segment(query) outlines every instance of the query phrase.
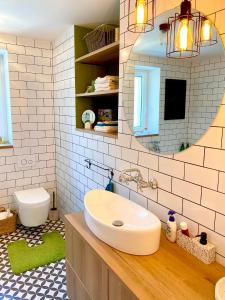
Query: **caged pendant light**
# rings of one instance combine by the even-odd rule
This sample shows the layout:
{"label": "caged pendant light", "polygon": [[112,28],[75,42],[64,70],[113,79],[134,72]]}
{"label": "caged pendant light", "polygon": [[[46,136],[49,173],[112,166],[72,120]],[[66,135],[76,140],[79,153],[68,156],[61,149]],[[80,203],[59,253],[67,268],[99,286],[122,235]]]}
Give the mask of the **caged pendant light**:
{"label": "caged pendant light", "polygon": [[136,33],[143,33],[151,31],[154,29],[155,11],[155,0],[129,0],[128,5],[128,31]]}
{"label": "caged pendant light", "polygon": [[212,46],[216,44],[217,44],[218,40],[217,39],[217,35],[216,31],[213,30],[213,25],[211,21],[204,16],[201,16],[200,21],[200,34],[199,38],[196,42],[196,43],[199,42],[200,46],[201,47]]}
{"label": "caged pendant light", "polygon": [[167,34],[167,46],[166,53],[167,57],[172,58],[189,58],[197,56],[200,54],[200,32],[201,24],[200,19],[201,21],[200,12],[191,12],[191,2],[188,0],[183,0],[182,4],[181,2],[180,14],[176,13],[174,17],[169,17],[168,21],[169,27]]}

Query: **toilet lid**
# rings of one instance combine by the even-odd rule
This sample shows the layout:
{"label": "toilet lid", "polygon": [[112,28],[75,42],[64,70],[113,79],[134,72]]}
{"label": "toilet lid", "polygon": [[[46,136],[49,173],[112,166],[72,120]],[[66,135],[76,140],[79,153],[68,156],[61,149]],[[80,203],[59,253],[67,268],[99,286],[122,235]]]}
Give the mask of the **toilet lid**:
{"label": "toilet lid", "polygon": [[47,201],[50,200],[50,196],[47,191],[43,188],[42,187],[40,188],[30,189],[28,190],[16,191],[14,194],[18,202],[26,204],[39,204]]}

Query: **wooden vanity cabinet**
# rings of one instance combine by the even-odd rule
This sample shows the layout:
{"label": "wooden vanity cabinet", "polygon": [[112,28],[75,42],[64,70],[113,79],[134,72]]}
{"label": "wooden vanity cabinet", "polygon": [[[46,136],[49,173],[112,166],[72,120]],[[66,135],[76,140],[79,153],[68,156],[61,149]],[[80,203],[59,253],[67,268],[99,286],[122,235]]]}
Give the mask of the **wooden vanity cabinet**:
{"label": "wooden vanity cabinet", "polygon": [[87,300],[91,300],[91,298],[88,293],[83,284],[80,280],[76,274],[73,270],[70,264],[67,261],[66,266],[67,285],[68,294],[71,300],[76,299]]}
{"label": "wooden vanity cabinet", "polygon": [[108,273],[109,271],[108,276],[108,299],[111,300],[136,300],[138,299],[122,282],[109,268]]}
{"label": "wooden vanity cabinet", "polygon": [[71,300],[138,300],[123,283],[103,261],[89,245],[79,234],[73,226],[66,220],[65,222],[66,230],[66,257],[67,279],[68,294]]}
{"label": "wooden vanity cabinet", "polygon": [[211,300],[215,298],[215,285],[220,278],[225,276],[225,268],[217,263],[206,265],[185,251],[177,245],[168,241],[163,233],[161,237],[160,249],[154,255],[144,256],[136,256],[121,252],[109,246],[97,238],[88,228],[86,224],[82,213],[73,213],[65,217],[66,233],[66,251],[67,279],[68,293],[71,300],[166,300],[170,299],[179,300]]}

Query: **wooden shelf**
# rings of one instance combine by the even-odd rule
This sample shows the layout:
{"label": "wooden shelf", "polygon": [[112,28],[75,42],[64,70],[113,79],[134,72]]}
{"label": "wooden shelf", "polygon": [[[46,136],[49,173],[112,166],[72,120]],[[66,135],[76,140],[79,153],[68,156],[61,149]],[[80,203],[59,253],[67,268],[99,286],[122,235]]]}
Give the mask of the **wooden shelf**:
{"label": "wooden shelf", "polygon": [[76,63],[93,64],[101,65],[102,64],[107,64],[111,61],[114,61],[119,59],[119,42],[115,42],[113,43],[108,45],[90,53],[76,59],[75,61]]}
{"label": "wooden shelf", "polygon": [[84,93],[76,94],[76,97],[92,97],[107,96],[116,95],[120,92],[119,91],[118,89],[114,90],[106,91],[101,91],[89,93]]}
{"label": "wooden shelf", "polygon": [[80,128],[76,128],[76,130],[82,132],[92,134],[101,136],[111,138],[117,139],[118,137],[118,133],[112,133],[98,132],[93,130],[95,129],[87,130],[89,129]]}
{"label": "wooden shelf", "polygon": [[76,77],[75,75],[76,101],[75,100],[76,117],[76,129],[91,134],[112,138],[116,138],[118,134],[113,134],[97,132],[93,130],[89,131],[83,128],[82,115],[85,110],[92,110],[97,113],[99,109],[112,109],[112,118],[116,120],[118,119],[118,107],[119,89],[94,92],[89,94],[85,92],[92,81],[99,77],[103,77],[107,75],[118,76],[119,74],[119,47],[120,49],[119,41],[115,42],[90,53],[87,53],[87,47],[83,37],[91,29],[79,26],[75,26],[75,51],[76,55],[75,64]]}

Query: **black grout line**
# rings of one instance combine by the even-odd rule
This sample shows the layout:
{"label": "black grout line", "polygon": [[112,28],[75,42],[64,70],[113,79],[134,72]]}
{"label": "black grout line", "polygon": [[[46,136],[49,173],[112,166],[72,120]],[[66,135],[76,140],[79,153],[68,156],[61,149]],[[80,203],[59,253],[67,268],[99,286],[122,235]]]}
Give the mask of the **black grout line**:
{"label": "black grout line", "polygon": [[203,152],[204,150],[203,155],[203,166],[205,167],[206,151],[206,147],[204,147],[204,148]]}
{"label": "black grout line", "polygon": [[215,213],[214,226],[214,231],[216,231],[216,223],[217,213]]}
{"label": "black grout line", "polygon": [[224,132],[224,128],[222,128],[221,142],[221,148],[222,150],[223,142],[224,137],[225,139]]}
{"label": "black grout line", "polygon": [[[153,201],[153,202],[158,204],[159,205],[168,209],[169,208],[163,205],[162,204],[150,199],[145,196],[143,197],[147,198],[148,201]],[[202,226],[207,228],[205,225],[200,224],[193,220],[194,219],[188,218],[193,221],[195,223]],[[133,191],[133,190],[128,187],[129,197],[130,199],[130,192]],[[186,201],[192,202],[193,201],[186,200],[188,199],[182,199]],[[210,210],[212,209],[210,209],[206,207],[205,207],[206,209]],[[223,236],[219,233],[217,233],[217,234]],[[198,205],[197,203],[193,202],[195,204]],[[212,229],[208,228],[210,230],[213,231]],[[122,185],[122,186],[126,187],[127,186]],[[186,217],[185,215],[183,216],[187,218],[189,217]],[[168,192],[167,190],[166,192]],[[143,196],[142,194],[141,196]],[[181,215],[183,215],[182,213]]]}
{"label": "black grout line", "polygon": [[[97,142],[101,142],[106,143],[104,139],[100,141],[96,138],[96,139],[91,136],[92,137],[87,136],[86,138],[85,135],[83,135],[81,136],[87,139],[97,140]],[[171,175],[165,174],[165,175],[170,177],[171,179],[171,192],[172,190],[172,181],[177,177],[175,177]],[[116,141],[115,144],[115,145],[120,147],[123,148],[131,149],[131,144],[129,148],[123,146],[117,145]],[[187,163],[183,162],[184,164],[184,171],[188,164],[192,165],[191,163]],[[201,187],[201,194],[202,192],[203,187],[200,185],[194,184],[196,183],[190,182],[193,184]],[[132,150],[138,151],[138,159],[139,157],[139,156],[142,151],[137,150],[133,149]],[[155,155],[159,157],[158,162],[158,171],[159,169],[159,161],[160,157],[161,156]],[[204,160],[205,158],[205,153],[206,147],[204,147]],[[129,196],[132,190],[129,188],[128,187],[129,191]],[[153,170],[153,171],[158,172],[162,174],[164,174],[164,173],[157,171]],[[185,180],[185,176],[184,176],[183,180],[188,182],[189,181]],[[108,146],[112,144],[107,142]],[[125,161],[127,160],[123,160],[125,159],[120,158],[121,160]],[[68,151],[66,148],[62,147],[64,149],[67,151]],[[116,164],[116,160],[119,158],[115,158],[115,162]],[[147,152],[142,152],[147,154],[149,153]],[[70,160],[69,156],[67,159]],[[169,158],[167,158],[172,160],[174,159]],[[68,152],[74,152],[72,151],[68,150],[70,151]],[[81,164],[80,162],[76,164]],[[96,151],[98,152],[98,150],[93,150]],[[152,170],[150,169],[148,168],[148,170]],[[68,133],[67,133],[65,134],[70,134]],[[80,134],[79,137],[81,137]],[[209,147],[208,147],[206,148],[211,148]],[[216,149],[214,148],[213,148],[211,149]],[[65,156],[64,156],[62,157],[67,157]],[[176,159],[173,160],[177,161],[176,160]],[[210,169],[208,168],[207,168],[205,169]],[[124,37],[125,39],[125,34]],[[72,144],[74,145],[73,142]],[[219,171],[218,174],[219,176]],[[194,203],[196,204],[195,201]],[[124,3],[123,1],[122,3]],[[66,123],[65,125],[67,125]],[[219,128],[221,128],[220,126]],[[124,134],[123,132],[122,134]],[[194,163],[193,165],[195,165]],[[197,166],[199,166],[198,164]],[[201,165],[200,167],[202,167]],[[217,169],[216,171],[218,171]],[[183,174],[185,175],[185,173]],[[179,177],[178,179],[180,179]],[[212,191],[214,191],[213,189]],[[168,192],[167,190],[166,192]],[[189,201],[188,199],[187,201]],[[60,124],[60,121],[59,122]],[[76,136],[76,133],[75,134]],[[60,141],[61,143],[61,140]],[[198,226],[199,228],[199,225]]]}
{"label": "black grout line", "polygon": [[[211,211],[218,212],[214,210],[210,208],[200,204],[201,203],[197,203],[188,199],[184,198],[182,199],[189,202],[190,202],[197,205],[202,206],[202,207],[207,209]],[[170,194],[174,195],[174,196],[182,198],[181,196],[173,193],[161,188],[157,189],[160,190],[161,190]],[[222,216],[223,214],[220,213],[222,212],[219,212]],[[80,174],[83,175],[84,177],[84,174]],[[93,180],[92,178],[89,179]],[[129,186],[128,189],[130,190]],[[123,186],[127,187],[124,185],[123,185]],[[98,182],[97,184],[99,184]],[[142,195],[141,193],[140,195]]]}
{"label": "black grout line", "polygon": [[[185,165],[190,165],[195,166],[201,168],[207,169],[213,171],[217,171],[217,172],[221,171],[221,170],[210,168],[203,165],[199,165],[192,163],[179,160],[168,157],[162,155],[158,155],[154,153],[141,151],[142,150],[138,150],[132,149],[130,146],[129,148],[125,146],[116,144],[111,144],[114,145],[124,148],[139,152],[145,154],[152,156],[158,157],[159,159],[161,158],[166,159],[177,162],[181,163]],[[93,140],[98,141],[97,139],[93,139],[93,137],[86,137],[89,139]],[[178,178],[180,177],[176,177],[176,176],[164,173],[166,176],[167,175],[172,176]],[[131,136],[132,138],[132,135],[128,135],[126,136]],[[222,151],[225,151],[225,149],[223,150],[219,149]],[[66,142],[67,142],[67,140],[63,140]],[[163,172],[160,171],[160,173],[163,173]],[[72,143],[72,144],[74,143],[70,142],[68,143]],[[206,148],[208,147],[204,147],[202,148]],[[67,150],[66,148],[63,149]],[[125,159],[122,160],[126,161]],[[59,131],[62,132],[64,131]],[[112,143],[107,143],[110,144]],[[185,177],[184,179],[186,180]],[[65,123],[64,125],[66,125]],[[64,133],[66,133],[65,131]],[[84,135],[83,137],[85,137]],[[112,139],[114,139],[113,137]],[[90,150],[92,150],[91,148]],[[117,142],[117,139],[116,140]],[[104,140],[103,141],[104,143]]]}
{"label": "black grout line", "polygon": [[218,175],[218,179],[217,188],[217,192],[221,192],[219,191],[220,179],[220,174],[221,172],[219,170]]}
{"label": "black grout line", "polygon": [[[184,198],[184,200],[188,201],[194,204],[199,205],[209,210],[214,211],[216,211],[203,205],[201,205],[201,200],[200,203],[195,202],[188,199]],[[182,196],[176,194],[171,191],[166,190],[162,188],[159,188],[159,190],[161,190],[177,197],[183,198],[182,197]],[[202,189],[201,191],[201,195],[200,200],[202,197]],[[121,172],[118,170],[117,171],[114,167],[114,171],[115,169],[117,172]],[[78,170],[77,172],[79,173]],[[80,174],[83,175],[85,174]],[[212,191],[214,191],[213,189]]]}
{"label": "black grout line", "polygon": [[203,191],[203,187],[200,187],[200,205],[202,205],[202,201]]}

